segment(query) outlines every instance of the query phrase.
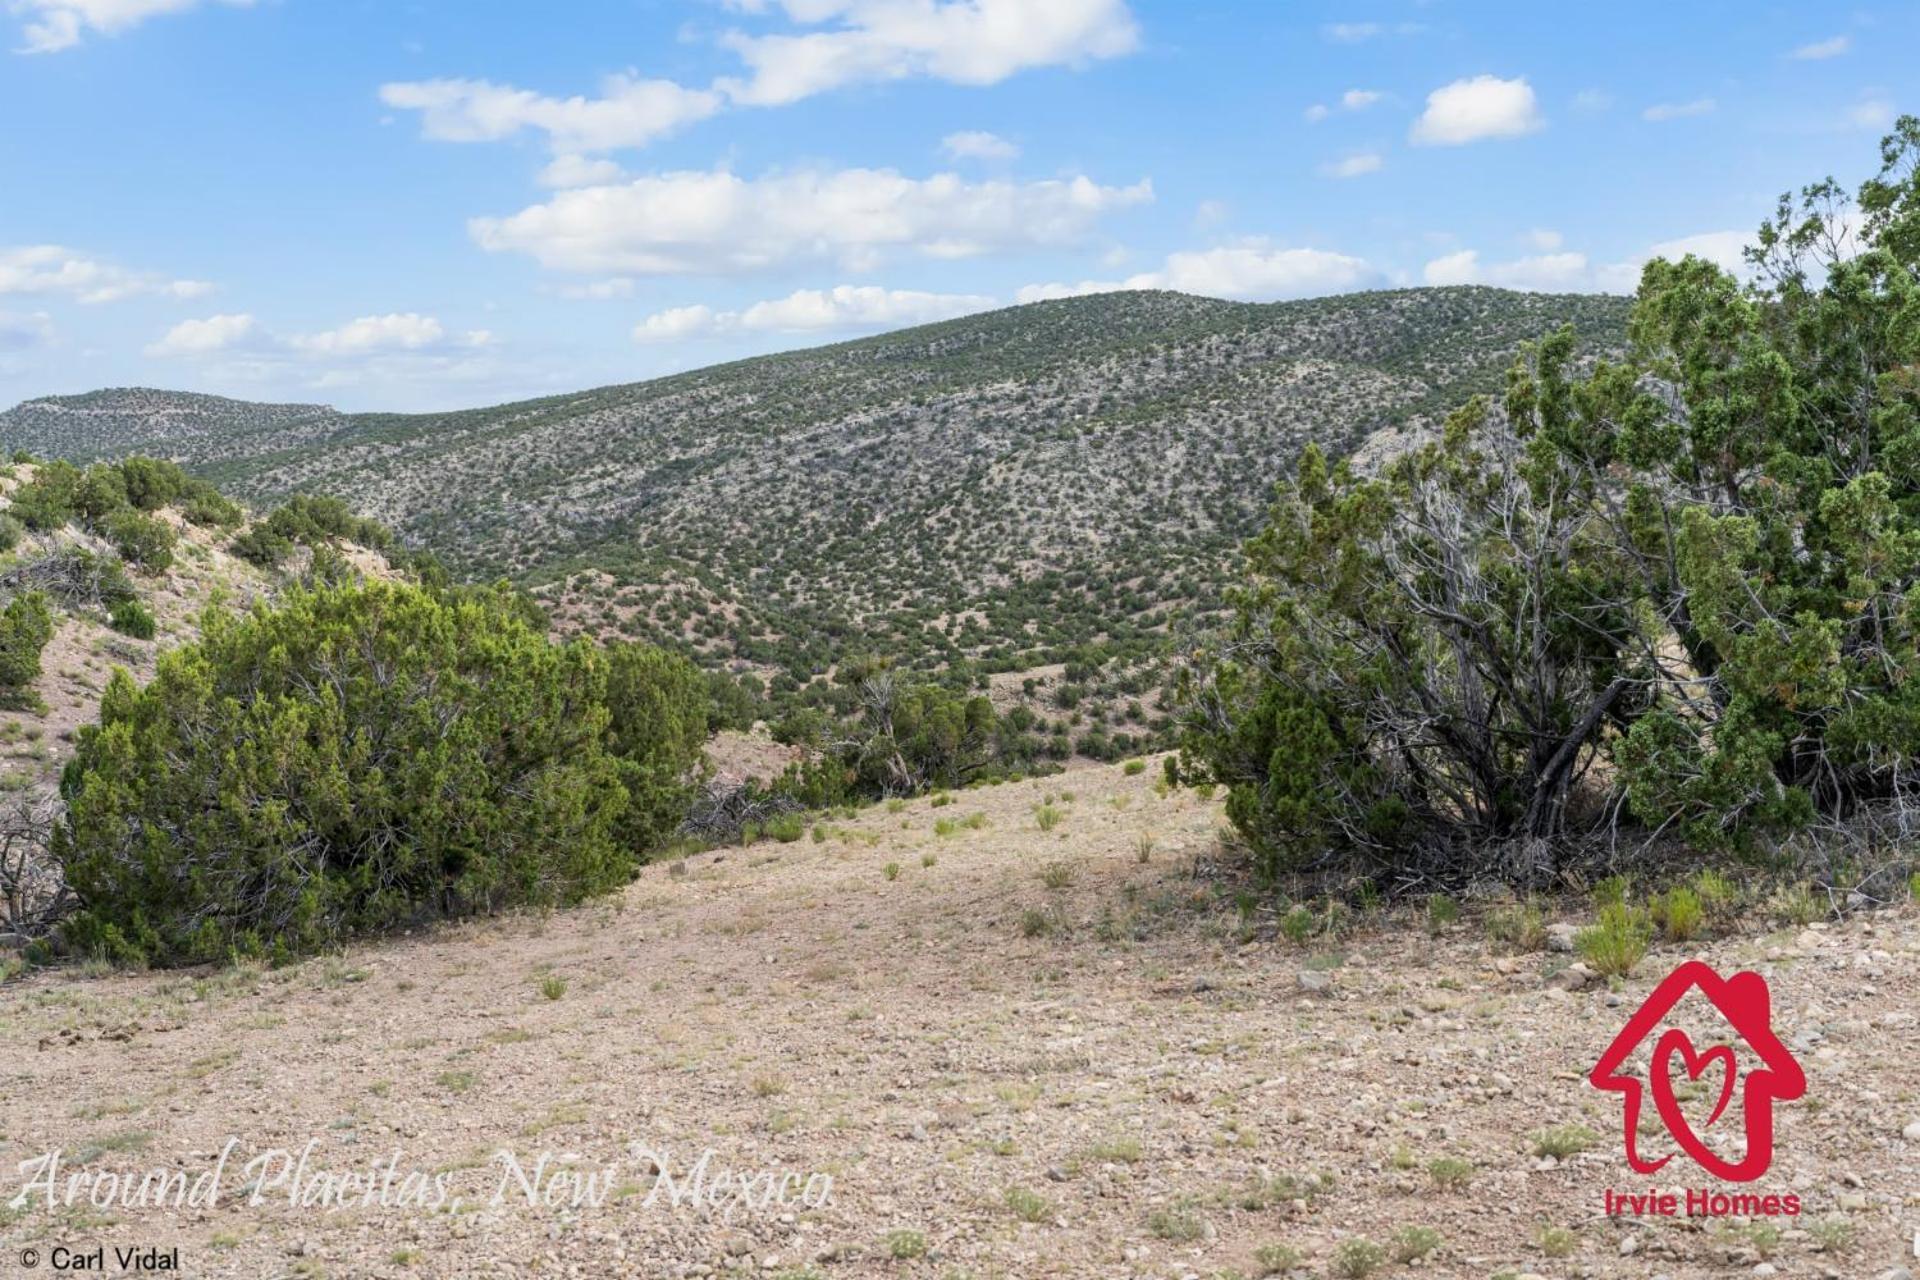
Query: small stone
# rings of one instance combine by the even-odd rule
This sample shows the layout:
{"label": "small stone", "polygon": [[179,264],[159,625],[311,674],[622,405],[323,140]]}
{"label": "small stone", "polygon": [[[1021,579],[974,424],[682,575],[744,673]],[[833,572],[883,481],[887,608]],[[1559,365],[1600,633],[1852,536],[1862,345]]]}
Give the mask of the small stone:
{"label": "small stone", "polygon": [[1333,986],[1333,978],[1330,973],[1319,970],[1302,970],[1296,976],[1296,985],[1300,992],[1307,995],[1325,995],[1331,993]]}
{"label": "small stone", "polygon": [[1903,1139],[1910,1142],[1920,1142],[1920,1118],[1907,1123],[1901,1132]]}
{"label": "small stone", "polygon": [[1564,922],[1557,922],[1547,926],[1546,935],[1548,951],[1569,953],[1575,950],[1577,935],[1579,931],[1576,925]]}
{"label": "small stone", "polygon": [[1751,1274],[1758,1277],[1770,1277],[1778,1274],[1778,1269],[1772,1263],[1763,1261],[1752,1269]]}

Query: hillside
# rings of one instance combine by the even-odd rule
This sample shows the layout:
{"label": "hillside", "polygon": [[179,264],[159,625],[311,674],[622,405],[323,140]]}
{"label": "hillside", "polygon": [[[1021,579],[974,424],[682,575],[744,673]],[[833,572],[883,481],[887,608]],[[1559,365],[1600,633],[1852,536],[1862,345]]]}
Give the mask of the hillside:
{"label": "hillside", "polygon": [[241,497],[263,503],[295,491],[336,493],[468,575],[512,574],[538,587],[577,625],[679,641],[714,662],[736,658],[802,673],[823,670],[855,646],[931,666],[967,655],[1010,668],[1101,638],[1124,650],[1156,638],[1172,606],[1213,597],[1226,553],[1258,520],[1269,488],[1308,439],[1342,452],[1380,431],[1431,421],[1475,390],[1495,390],[1518,344],[1566,321],[1602,348],[1622,343],[1626,300],[1453,288],[1383,292],[1260,306],[1161,292],[1111,294],[1018,307],[850,343],[743,361],[651,381],[484,409],[424,415],[341,414],[317,405],[260,405],[137,389],[30,401],[0,416],[0,443],[79,460],[143,451],[174,458]]}

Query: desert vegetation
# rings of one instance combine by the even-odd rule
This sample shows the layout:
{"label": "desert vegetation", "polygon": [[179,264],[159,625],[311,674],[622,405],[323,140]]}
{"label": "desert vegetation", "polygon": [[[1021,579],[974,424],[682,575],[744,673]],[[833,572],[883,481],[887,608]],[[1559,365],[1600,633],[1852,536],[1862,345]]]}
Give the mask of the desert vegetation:
{"label": "desert vegetation", "polygon": [[[1909,839],[1920,715],[1915,601],[1920,535],[1920,121],[1905,119],[1852,206],[1831,182],[1810,187],[1761,228],[1749,258],[1759,283],[1749,289],[1700,259],[1648,264],[1629,323],[1630,352],[1580,370],[1565,328],[1525,348],[1498,406],[1478,396],[1450,415],[1440,436],[1368,474],[1311,446],[1277,496],[1264,531],[1250,542],[1230,629],[1195,646],[1185,670],[1181,777],[1225,783],[1229,818],[1271,870],[1345,853],[1408,880],[1493,874],[1521,883],[1553,878],[1595,832],[1608,850],[1628,823],[1637,842],[1664,831],[1701,850],[1743,848],[1823,824],[1859,823],[1869,842]],[[1686,930],[1696,904],[1667,902],[1668,926]],[[1608,933],[1622,945],[1635,933],[1623,918]],[[1859,228],[1857,244],[1836,240],[1841,223]]]}

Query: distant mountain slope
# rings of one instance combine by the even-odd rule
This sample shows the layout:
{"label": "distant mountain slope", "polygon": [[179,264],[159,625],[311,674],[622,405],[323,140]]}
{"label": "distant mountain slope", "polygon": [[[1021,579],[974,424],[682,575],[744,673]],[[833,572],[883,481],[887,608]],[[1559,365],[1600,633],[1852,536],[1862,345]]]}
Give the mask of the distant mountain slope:
{"label": "distant mountain slope", "polygon": [[1022,306],[845,344],[741,361],[657,380],[484,409],[424,415],[338,414],[319,406],[263,406],[146,390],[32,401],[0,416],[0,445],[78,458],[144,451],[173,457],[256,502],[303,490],[338,494],[469,574],[511,573],[539,585],[579,624],[680,638],[712,659],[739,657],[805,672],[859,647],[928,662],[1110,640],[1128,648],[1162,628],[1170,605],[1213,598],[1231,546],[1256,526],[1271,487],[1309,439],[1341,453],[1379,430],[1433,421],[1474,391],[1496,390],[1518,344],[1567,321],[1603,349],[1623,343],[1626,299],[1451,288],[1380,292],[1262,306],[1159,292],[1117,293]]}

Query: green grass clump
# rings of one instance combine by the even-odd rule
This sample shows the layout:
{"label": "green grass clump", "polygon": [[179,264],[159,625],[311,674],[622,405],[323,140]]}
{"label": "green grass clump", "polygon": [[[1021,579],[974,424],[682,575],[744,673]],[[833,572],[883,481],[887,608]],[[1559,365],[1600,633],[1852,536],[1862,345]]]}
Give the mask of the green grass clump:
{"label": "green grass clump", "polygon": [[1052,1206],[1045,1198],[1027,1188],[1015,1186],[1006,1189],[1002,1197],[1008,1209],[1023,1222],[1036,1223],[1047,1221],[1052,1217]]}
{"label": "green grass clump", "polygon": [[1395,1235],[1392,1244],[1392,1257],[1402,1264],[1414,1262],[1436,1251],[1442,1245],[1442,1238],[1439,1232],[1433,1228],[1418,1226],[1402,1227]]}
{"label": "green grass clump", "polygon": [[1533,1136],[1533,1153],[1538,1157],[1551,1157],[1557,1159],[1564,1159],[1589,1149],[1599,1140],[1599,1134],[1583,1125],[1573,1124],[1558,1126],[1538,1131]]}
{"label": "green grass clump", "polygon": [[1650,926],[1645,914],[1621,901],[1602,906],[1596,924],[1580,932],[1576,938],[1576,945],[1583,959],[1597,972],[1604,976],[1625,976],[1631,973],[1646,953],[1650,940]]}
{"label": "green grass clump", "polygon": [[1476,1169],[1472,1162],[1456,1157],[1442,1157],[1429,1162],[1428,1171],[1436,1186],[1444,1190],[1465,1188],[1473,1179]]}
{"label": "green grass clump", "polygon": [[1342,1280],[1365,1280],[1379,1270],[1387,1260],[1386,1249],[1366,1238],[1353,1238],[1345,1241],[1334,1251],[1331,1273]]}
{"label": "green grass clump", "polygon": [[1050,803],[1044,803],[1035,809],[1035,819],[1040,830],[1044,832],[1050,832],[1058,826],[1063,816],[1062,810]]}
{"label": "green grass clump", "polygon": [[927,1242],[923,1233],[913,1230],[902,1229],[890,1232],[885,1238],[885,1245],[888,1256],[897,1261],[905,1261],[923,1257],[927,1251]]}

